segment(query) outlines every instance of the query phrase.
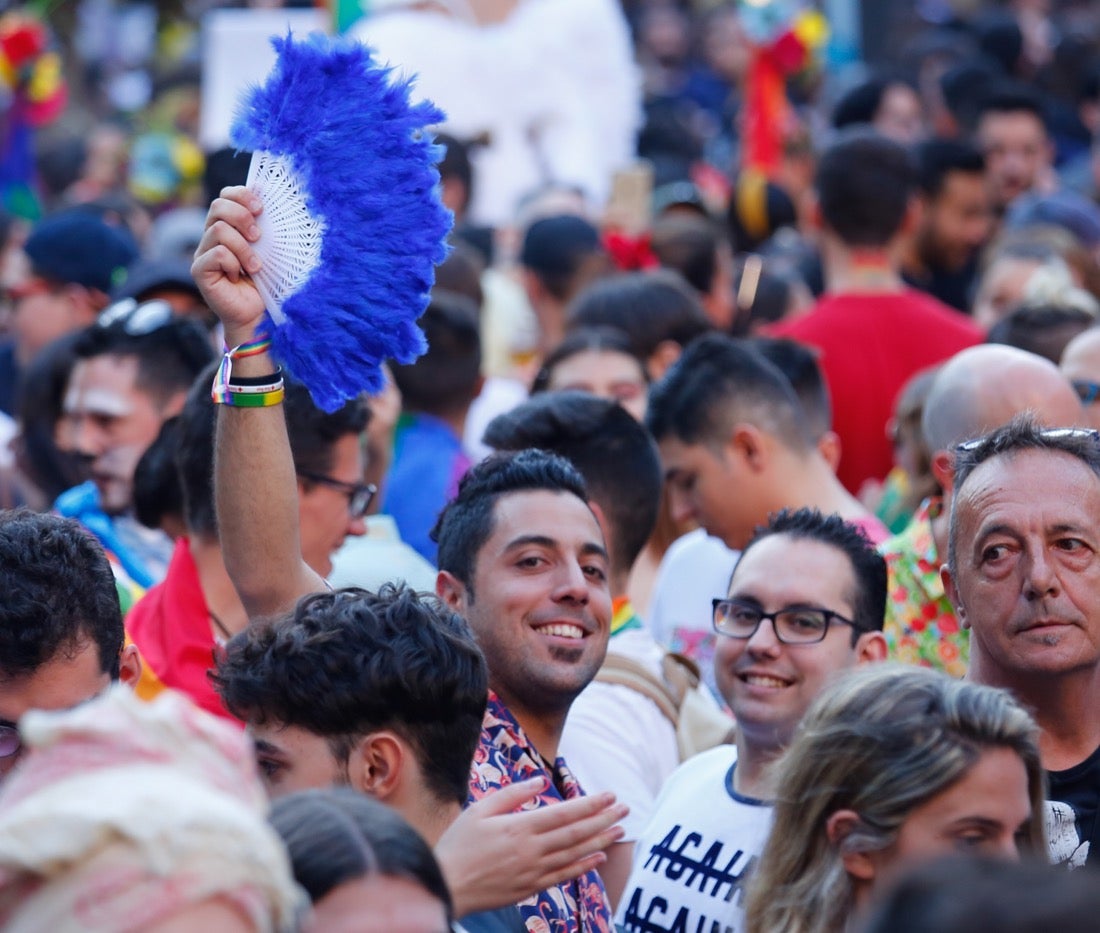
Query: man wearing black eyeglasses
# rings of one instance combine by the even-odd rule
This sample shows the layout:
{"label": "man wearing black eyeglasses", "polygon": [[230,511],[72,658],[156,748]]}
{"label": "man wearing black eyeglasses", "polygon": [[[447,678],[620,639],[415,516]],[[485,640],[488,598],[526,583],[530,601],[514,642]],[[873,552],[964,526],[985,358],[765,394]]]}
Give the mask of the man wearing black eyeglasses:
{"label": "man wearing black eyeglasses", "polygon": [[718,640],[715,662],[716,681],[736,720],[735,744],[699,754],[681,766],[665,783],[651,822],[635,846],[634,865],[616,916],[617,924],[630,933],[669,929],[742,929],[744,889],[771,827],[772,765],[785,749],[809,706],[828,681],[855,665],[885,659],[886,645],[882,632],[886,592],[886,565],[861,534],[836,515],[825,516],[813,509],[776,513],[745,548],[731,578],[727,597],[714,599],[712,619]]}

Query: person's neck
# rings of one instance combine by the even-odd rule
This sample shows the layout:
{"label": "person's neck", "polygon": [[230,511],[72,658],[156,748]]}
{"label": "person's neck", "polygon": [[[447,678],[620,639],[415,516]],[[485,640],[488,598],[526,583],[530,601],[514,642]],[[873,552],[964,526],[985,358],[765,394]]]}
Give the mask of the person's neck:
{"label": "person's neck", "polygon": [[247,613],[225,568],[221,550],[216,538],[192,533],[188,538],[191,555],[196,567],[200,586],[209,613],[227,631],[219,633],[232,635],[244,630],[248,623]]}
{"label": "person's neck", "polygon": [[419,806],[406,808],[402,814],[417,833],[433,848],[437,845],[443,835],[458,818],[462,811],[461,804],[443,802],[433,798],[425,801]]}
{"label": "person's neck", "polygon": [[773,742],[756,742],[739,727],[735,737],[737,759],[733,779],[733,790],[740,795],[758,800],[772,800],[775,796],[775,771],[772,767],[784,751],[783,747]]}
{"label": "person's neck", "polygon": [[537,753],[542,757],[547,765],[552,766],[558,755],[558,749],[568,710],[560,712],[554,711],[535,711],[529,709],[521,703],[506,695],[494,686],[497,695],[519,724]]}
{"label": "person's neck", "polygon": [[902,291],[905,287],[898,270],[897,253],[899,246],[896,242],[877,248],[850,248],[832,238],[825,238],[822,249],[826,289],[827,293],[866,294],[878,294]]}
{"label": "person's neck", "polygon": [[1020,675],[1006,671],[989,662],[980,651],[972,649],[968,677],[975,682],[1008,690],[1032,713],[1040,729],[1039,744],[1042,766],[1049,771],[1061,771],[1078,764],[1100,747],[1100,667],[1056,676],[1041,672],[1031,675]]}
{"label": "person's neck", "polygon": [[779,479],[775,488],[782,490],[784,501],[775,506],[789,508],[802,507],[815,508],[825,514],[836,513],[849,522],[867,519],[871,513],[844,488],[826,461],[814,447],[803,455],[789,451],[781,462],[783,466],[777,475]]}

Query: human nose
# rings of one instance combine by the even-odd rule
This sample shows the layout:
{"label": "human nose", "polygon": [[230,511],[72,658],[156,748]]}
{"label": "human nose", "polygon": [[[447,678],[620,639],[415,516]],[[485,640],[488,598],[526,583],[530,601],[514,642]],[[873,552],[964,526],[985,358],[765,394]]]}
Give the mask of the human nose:
{"label": "human nose", "polygon": [[582,566],[574,561],[565,561],[561,566],[556,583],[554,599],[579,603],[587,603],[589,595],[589,581]]}
{"label": "human nose", "polygon": [[367,534],[366,518],[361,516],[357,517],[349,515],[346,531],[346,536],[359,537]]}
{"label": "human nose", "polygon": [[773,654],[780,650],[781,643],[778,638],[775,628],[775,619],[763,616],[758,624],[756,629],[747,641],[746,649],[757,654]]}
{"label": "human nose", "polygon": [[1025,565],[1025,579],[1024,583],[1025,595],[1030,599],[1040,599],[1055,594],[1058,588],[1058,578],[1053,564],[1049,559],[1045,548],[1038,547],[1033,549]]}

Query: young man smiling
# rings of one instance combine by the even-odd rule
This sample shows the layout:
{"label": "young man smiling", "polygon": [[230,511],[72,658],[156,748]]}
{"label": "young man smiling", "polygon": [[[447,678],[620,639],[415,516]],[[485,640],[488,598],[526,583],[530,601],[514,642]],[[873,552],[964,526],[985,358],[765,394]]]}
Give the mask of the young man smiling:
{"label": "young man smiling", "polygon": [[807,708],[833,676],[857,664],[882,660],[887,652],[882,630],[886,591],[886,566],[862,535],[837,516],[801,509],[780,512],[747,544],[730,581],[727,599],[714,599],[713,621],[719,637],[715,662],[716,681],[737,722],[734,746],[722,746],[694,757],[672,774],[658,799],[653,818],[634,848],[636,859],[615,919],[628,933],[661,930],[742,929],[744,888],[770,830],[773,788],[770,767],[786,748]]}

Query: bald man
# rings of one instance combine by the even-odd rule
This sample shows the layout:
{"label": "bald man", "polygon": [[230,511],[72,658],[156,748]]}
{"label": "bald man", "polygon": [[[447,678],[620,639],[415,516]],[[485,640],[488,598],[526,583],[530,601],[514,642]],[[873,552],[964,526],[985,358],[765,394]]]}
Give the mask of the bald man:
{"label": "bald man", "polygon": [[932,470],[944,494],[924,501],[907,528],[879,547],[888,564],[889,578],[885,631],[892,658],[936,668],[958,677],[966,674],[969,655],[969,633],[959,623],[943,588],[939,568],[946,559],[949,517],[955,446],[1003,425],[1019,412],[1030,411],[1040,424],[1047,427],[1073,426],[1082,422],[1081,405],[1068,380],[1053,363],[1032,353],[1003,345],[982,345],[959,352],[936,374],[923,410],[922,429],[932,457]]}
{"label": "bald man", "polygon": [[1079,398],[1082,406],[1081,423],[1100,430],[1100,327],[1094,326],[1075,337],[1065,348],[1061,357],[1060,368],[1063,375],[1069,381]]}

